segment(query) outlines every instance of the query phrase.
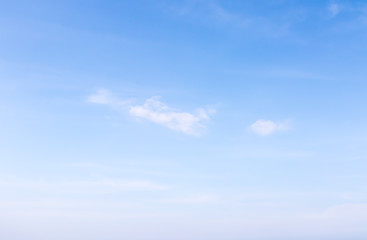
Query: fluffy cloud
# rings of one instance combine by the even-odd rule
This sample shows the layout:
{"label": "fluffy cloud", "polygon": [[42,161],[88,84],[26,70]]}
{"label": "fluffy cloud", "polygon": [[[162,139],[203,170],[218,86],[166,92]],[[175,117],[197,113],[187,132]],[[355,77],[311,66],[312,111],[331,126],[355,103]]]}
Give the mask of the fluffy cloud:
{"label": "fluffy cloud", "polygon": [[261,136],[266,136],[274,133],[277,131],[283,131],[289,129],[289,121],[287,121],[280,123],[272,122],[274,121],[260,119],[253,123],[248,129],[252,132]]}
{"label": "fluffy cloud", "polygon": [[191,135],[198,135],[201,129],[205,127],[204,122],[205,120],[209,120],[211,118],[209,116],[210,112],[203,109],[198,109],[195,114],[184,112],[176,111],[170,108],[165,104],[159,101],[157,97],[152,97],[154,98],[147,99],[143,105],[133,106],[129,108],[129,113],[133,116],[146,119],[153,122],[157,123],[170,129]]}
{"label": "fluffy cloud", "polygon": [[161,125],[170,129],[190,135],[199,135],[205,127],[205,123],[210,119],[210,115],[214,113],[214,109],[207,110],[202,108],[198,109],[193,113],[184,112],[173,109],[169,107],[164,103],[159,100],[159,97],[152,97],[148,99],[141,105],[135,105],[131,104],[131,101],[120,101],[116,99],[106,90],[99,90],[96,94],[92,95],[87,98],[88,102],[108,105],[114,107],[118,106],[126,108],[129,114],[134,117],[148,120]]}

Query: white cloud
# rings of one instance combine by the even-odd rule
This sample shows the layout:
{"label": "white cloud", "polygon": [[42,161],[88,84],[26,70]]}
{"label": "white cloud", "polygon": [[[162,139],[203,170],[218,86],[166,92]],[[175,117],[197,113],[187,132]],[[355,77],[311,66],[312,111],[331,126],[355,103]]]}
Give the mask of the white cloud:
{"label": "white cloud", "polygon": [[331,15],[331,17],[334,17],[339,14],[341,10],[340,5],[335,3],[331,3],[328,7],[328,10]]}
{"label": "white cloud", "polygon": [[270,120],[265,120],[262,119],[258,120],[249,127],[248,129],[254,133],[259,135],[262,136],[266,136],[274,133],[278,131],[283,131],[289,129],[289,121],[286,121],[281,123],[277,123]]}
{"label": "white cloud", "polygon": [[182,132],[183,133],[191,135],[199,135],[200,129],[205,128],[204,121],[210,119],[209,114],[213,112],[202,109],[198,109],[196,114],[184,112],[176,111],[170,108],[156,97],[151,98],[146,100],[144,104],[130,107],[129,113],[133,116],[146,119],[159,124],[173,130]]}
{"label": "white cloud", "polygon": [[87,101],[92,103],[105,104],[109,104],[113,102],[112,96],[111,95],[108,91],[101,89],[96,92],[98,93],[88,96]]}
{"label": "white cloud", "polygon": [[278,38],[284,36],[288,36],[292,22],[297,21],[304,18],[303,13],[300,11],[295,20],[291,13],[281,21],[274,21],[274,19],[260,15],[256,15],[242,14],[236,9],[222,6],[214,1],[188,1],[182,6],[178,6],[173,9],[181,16],[196,24],[214,25],[214,26],[226,29],[230,28],[234,28],[244,33],[249,37],[249,34],[262,35],[273,38]]}
{"label": "white cloud", "polygon": [[99,104],[108,105],[115,107],[128,105],[131,101],[132,100],[128,100],[120,101],[113,96],[110,92],[104,89],[99,89],[96,94],[91,95],[87,97],[87,102]]}
{"label": "white cloud", "polygon": [[96,94],[92,95],[87,98],[87,102],[108,105],[114,107],[123,107],[128,110],[129,114],[134,117],[148,120],[173,130],[178,131],[190,135],[200,135],[201,131],[206,128],[205,123],[210,119],[210,115],[215,113],[215,109],[204,109],[200,108],[194,113],[185,112],[176,110],[169,107],[164,103],[159,100],[159,97],[152,97],[146,100],[143,105],[132,105],[130,100],[124,101],[120,101],[112,96],[112,94],[105,90],[99,90]]}
{"label": "white cloud", "polygon": [[168,189],[170,187],[163,185],[157,184],[149,181],[143,180],[128,180],[112,179],[96,180],[74,181],[36,181],[19,179],[13,180],[0,180],[0,186],[4,190],[6,187],[14,189],[21,189],[23,193],[24,191],[31,190],[35,193],[36,192],[44,192],[51,193],[55,192],[63,194],[72,194],[76,193],[83,194],[96,194],[115,193],[125,191],[141,191],[164,190]]}

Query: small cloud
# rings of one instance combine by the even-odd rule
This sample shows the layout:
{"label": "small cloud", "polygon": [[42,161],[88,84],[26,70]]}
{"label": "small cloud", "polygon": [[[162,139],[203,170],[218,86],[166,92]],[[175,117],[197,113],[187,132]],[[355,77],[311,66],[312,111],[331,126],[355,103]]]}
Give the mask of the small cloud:
{"label": "small cloud", "polygon": [[88,96],[86,101],[90,103],[94,103],[98,104],[109,105],[114,107],[123,106],[127,106],[131,101],[132,100],[128,100],[120,101],[113,96],[110,92],[104,89],[99,89],[95,94]]}
{"label": "small cloud", "polygon": [[98,90],[96,94],[91,95],[87,97],[87,101],[91,103],[104,104],[110,104],[114,102],[114,101],[110,93],[106,90],[101,89],[99,90]]}
{"label": "small cloud", "polygon": [[134,106],[130,107],[129,113],[133,116],[146,119],[153,122],[157,123],[170,129],[191,135],[199,135],[200,129],[205,128],[204,121],[206,120],[210,120],[210,116],[213,112],[213,110],[198,109],[195,114],[184,112],[177,111],[170,108],[156,97],[148,98],[143,105]]}
{"label": "small cloud", "polygon": [[331,19],[332,18],[339,14],[341,10],[341,9],[340,5],[335,3],[331,3],[328,7],[328,10],[331,15]]}
{"label": "small cloud", "polygon": [[185,112],[176,110],[169,107],[166,104],[159,100],[159,97],[152,97],[146,100],[143,105],[133,105],[130,100],[121,101],[117,99],[107,90],[98,90],[96,94],[91,95],[87,97],[87,102],[106,105],[116,108],[127,110],[130,115],[139,118],[148,120],[173,130],[178,131],[190,135],[200,135],[201,131],[206,128],[205,123],[210,120],[210,115],[215,114],[215,109],[207,109],[199,108],[193,113]]}
{"label": "small cloud", "polygon": [[281,123],[277,123],[270,120],[265,120],[262,119],[258,120],[249,127],[248,129],[252,132],[256,134],[261,136],[265,136],[270,135],[278,131],[284,131],[289,129],[289,121],[286,121]]}

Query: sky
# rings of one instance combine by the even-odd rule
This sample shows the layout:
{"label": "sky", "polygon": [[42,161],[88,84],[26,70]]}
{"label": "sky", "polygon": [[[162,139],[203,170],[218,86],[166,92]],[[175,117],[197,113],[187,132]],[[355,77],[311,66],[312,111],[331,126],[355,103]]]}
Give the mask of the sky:
{"label": "sky", "polygon": [[367,43],[367,1],[234,0],[120,1],[81,0],[48,1],[0,0],[0,238],[11,240],[80,240],[154,239],[161,240],[294,240],[361,240],[367,238],[367,107]]}

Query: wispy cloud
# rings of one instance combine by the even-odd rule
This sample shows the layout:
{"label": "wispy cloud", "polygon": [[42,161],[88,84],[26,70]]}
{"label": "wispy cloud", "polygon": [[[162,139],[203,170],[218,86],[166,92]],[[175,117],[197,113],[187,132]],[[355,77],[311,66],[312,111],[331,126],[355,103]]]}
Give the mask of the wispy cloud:
{"label": "wispy cloud", "polygon": [[238,27],[247,27],[251,21],[252,20],[247,19],[225,9],[221,6],[217,4],[212,3],[208,5],[209,10],[210,8],[211,16],[218,21],[225,23],[229,23],[234,25]]}
{"label": "wispy cloud", "polygon": [[178,6],[173,8],[179,15],[191,18],[197,20],[203,20],[201,21],[211,20],[211,22],[222,23],[227,23],[236,25],[241,26],[246,26],[248,22],[245,18],[224,8],[217,3],[211,2],[204,2],[196,1],[187,3],[183,6]]}
{"label": "wispy cloud", "polygon": [[266,120],[260,119],[253,123],[248,129],[250,131],[256,134],[261,136],[265,136],[270,135],[278,131],[284,131],[289,129],[290,127],[289,121],[278,122],[274,122],[270,120]]}
{"label": "wispy cloud", "polygon": [[59,193],[76,193],[95,194],[114,193],[112,192],[130,191],[165,190],[170,187],[143,180],[127,180],[111,179],[97,180],[75,181],[37,181],[18,179],[12,180],[0,180],[0,186],[5,187],[9,187],[17,189],[34,189],[34,190],[51,192],[56,191]]}
{"label": "wispy cloud", "polygon": [[96,93],[91,95],[87,97],[87,102],[99,104],[104,104],[116,107],[122,107],[127,105],[132,102],[131,101],[130,99],[121,101],[116,98],[108,91],[104,89],[98,89]]}
{"label": "wispy cloud", "polygon": [[365,4],[357,3],[353,2],[349,2],[337,3],[333,2],[328,5],[327,8],[328,13],[330,18],[333,18],[337,16],[342,13],[348,15],[349,15],[349,21],[352,21],[353,24],[360,24],[364,25],[366,17],[367,17],[367,5]]}
{"label": "wispy cloud", "polygon": [[186,3],[184,6],[174,8],[179,15],[194,23],[195,24],[214,25],[218,27],[225,27],[225,29],[232,29],[239,30],[244,33],[249,34],[260,35],[273,38],[278,38],[289,34],[292,22],[299,21],[301,14],[297,14],[296,17],[291,14],[283,14],[281,18],[268,16],[252,12],[249,10],[245,12],[240,12],[235,9],[231,9],[213,1],[195,1]]}
{"label": "wispy cloud", "polygon": [[330,3],[332,4],[329,4],[328,8],[328,12],[329,12],[332,18],[336,16],[340,13],[341,9],[341,6],[339,4],[335,3]]}
{"label": "wispy cloud", "polygon": [[206,122],[210,119],[210,115],[215,114],[215,109],[207,109],[199,108],[193,113],[186,112],[177,110],[169,107],[156,96],[148,99],[141,105],[133,105],[130,100],[121,101],[117,99],[109,92],[105,90],[100,90],[95,94],[91,95],[87,98],[87,102],[108,105],[113,107],[117,106],[127,110],[130,115],[137,118],[145,119],[158,124],[175,131],[190,135],[201,135],[202,130],[206,128]]}
{"label": "wispy cloud", "polygon": [[211,204],[217,204],[220,202],[220,198],[218,196],[212,195],[193,195],[195,196],[180,197],[171,199],[166,199],[161,201],[166,204],[186,204],[193,205],[206,204],[204,205]]}

